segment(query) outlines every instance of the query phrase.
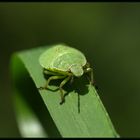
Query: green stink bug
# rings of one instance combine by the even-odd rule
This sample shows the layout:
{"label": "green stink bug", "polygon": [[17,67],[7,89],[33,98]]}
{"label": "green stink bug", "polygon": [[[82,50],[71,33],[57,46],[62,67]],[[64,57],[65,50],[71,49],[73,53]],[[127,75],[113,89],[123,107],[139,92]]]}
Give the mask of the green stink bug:
{"label": "green stink bug", "polygon": [[92,68],[90,68],[89,64],[86,59],[86,58],[83,53],[76,49],[63,44],[58,44],[48,49],[43,53],[40,55],[39,62],[40,64],[43,68],[43,73],[49,75],[51,75],[47,81],[46,85],[38,89],[47,89],[48,86],[51,80],[63,79],[59,87],[61,95],[61,100],[60,104],[62,104],[64,101],[64,96],[62,87],[70,80],[73,80],[73,77],[80,77],[85,73],[90,72],[91,76],[90,83],[93,84],[93,72]]}

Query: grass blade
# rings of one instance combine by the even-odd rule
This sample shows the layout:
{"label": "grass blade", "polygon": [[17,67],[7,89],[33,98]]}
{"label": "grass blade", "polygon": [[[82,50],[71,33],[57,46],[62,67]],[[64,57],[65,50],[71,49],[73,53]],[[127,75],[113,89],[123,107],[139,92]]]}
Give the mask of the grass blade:
{"label": "grass blade", "polygon": [[34,111],[46,133],[46,136],[51,137],[119,137],[115,130],[109,117],[94,87],[88,84],[88,81],[84,75],[80,78],[74,79],[74,82],[65,86],[64,90],[66,94],[65,99],[66,99],[65,104],[59,105],[60,99],[60,91],[54,89],[58,88],[57,83],[58,85],[59,81],[53,83],[50,87],[53,90],[42,90],[38,91],[37,88],[44,85],[46,81],[43,75],[42,67],[39,64],[38,59],[41,53],[49,47],[47,46],[41,47],[34,49],[19,52],[14,54],[12,58],[11,65],[15,89],[19,89],[19,94],[22,94],[22,98],[25,98]]}

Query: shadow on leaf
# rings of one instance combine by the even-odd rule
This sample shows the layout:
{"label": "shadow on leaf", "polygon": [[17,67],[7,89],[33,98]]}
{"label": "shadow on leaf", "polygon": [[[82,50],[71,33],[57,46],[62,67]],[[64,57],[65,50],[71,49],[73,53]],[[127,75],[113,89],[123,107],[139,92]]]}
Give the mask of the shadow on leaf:
{"label": "shadow on leaf", "polygon": [[[85,75],[81,76],[80,78],[74,77],[72,84],[70,81],[63,86],[63,90],[67,91],[66,92],[64,95],[64,99],[65,99],[64,101],[61,105],[64,103],[65,103],[65,101],[67,97],[67,95],[68,95],[72,92],[73,92],[77,93],[78,99],[77,103],[78,109],[79,114],[80,112],[80,96],[83,96],[87,94],[88,92],[88,87],[89,81]],[[59,79],[57,80],[52,80],[49,85],[47,89],[48,90],[55,92],[58,90],[59,90],[59,86],[62,80],[63,79]],[[44,75],[44,77],[46,80],[51,76],[46,75]],[[57,87],[56,88],[56,89],[51,88],[52,85]],[[44,84],[45,86],[45,83]]]}

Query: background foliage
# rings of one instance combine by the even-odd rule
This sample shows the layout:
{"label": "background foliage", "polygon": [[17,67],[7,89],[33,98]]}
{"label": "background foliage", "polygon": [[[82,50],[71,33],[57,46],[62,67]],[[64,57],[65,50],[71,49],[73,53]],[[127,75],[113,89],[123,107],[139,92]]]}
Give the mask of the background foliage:
{"label": "background foliage", "polygon": [[0,70],[0,112],[0,136],[3,137],[19,136],[19,134],[16,123],[14,113],[12,101],[11,80],[9,69],[9,65],[11,54],[16,51],[46,45],[64,42],[83,51],[94,68],[94,75],[99,88],[99,95],[108,112],[115,127],[120,136],[129,137],[136,137],[140,136],[140,112],[139,108],[140,104],[139,100],[140,98],[140,85],[139,87],[140,79],[140,62],[139,64],[140,56],[140,38],[139,40],[140,32],[140,3],[23,3],[19,3],[0,3],[0,57],[0,61],[1,65]]}

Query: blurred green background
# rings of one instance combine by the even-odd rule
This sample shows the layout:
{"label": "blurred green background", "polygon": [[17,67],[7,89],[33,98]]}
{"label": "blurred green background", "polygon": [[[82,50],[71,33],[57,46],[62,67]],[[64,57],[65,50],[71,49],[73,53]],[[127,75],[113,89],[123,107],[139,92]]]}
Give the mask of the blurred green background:
{"label": "blurred green background", "polygon": [[17,126],[15,118],[12,99],[11,80],[9,66],[11,54],[17,51],[33,48],[45,45],[50,45],[63,42],[69,45],[79,49],[84,52],[94,69],[94,76],[99,89],[98,93],[104,104],[118,133],[123,137],[140,137],[140,3],[73,3],[38,3],[13,3],[0,3],[0,4],[0,64],[1,62],[0,71],[0,137],[15,137],[20,136]]}

